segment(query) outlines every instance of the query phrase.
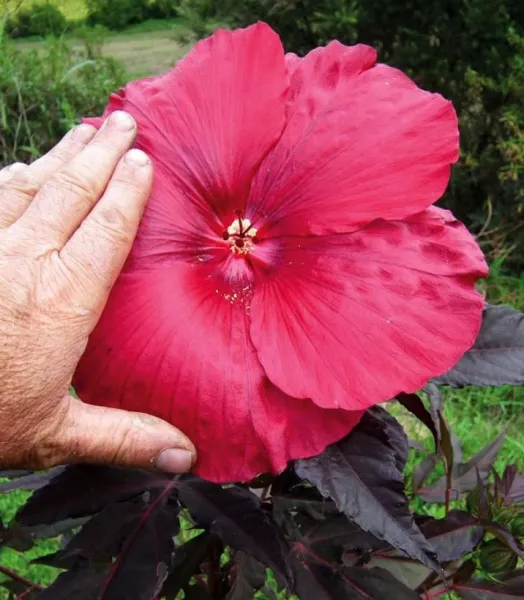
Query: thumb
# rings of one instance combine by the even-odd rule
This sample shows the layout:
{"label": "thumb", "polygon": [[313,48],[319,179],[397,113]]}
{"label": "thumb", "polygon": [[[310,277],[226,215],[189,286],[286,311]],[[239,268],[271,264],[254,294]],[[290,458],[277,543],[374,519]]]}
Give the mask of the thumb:
{"label": "thumb", "polygon": [[46,454],[45,459],[46,465],[80,462],[99,463],[150,469],[154,468],[171,473],[183,473],[190,470],[196,459],[196,451],[190,440],[180,431],[161,419],[145,414],[89,405],[69,395],[63,398],[60,409],[54,413],[60,416],[59,422],[47,436],[45,444],[48,452],[38,454]]}

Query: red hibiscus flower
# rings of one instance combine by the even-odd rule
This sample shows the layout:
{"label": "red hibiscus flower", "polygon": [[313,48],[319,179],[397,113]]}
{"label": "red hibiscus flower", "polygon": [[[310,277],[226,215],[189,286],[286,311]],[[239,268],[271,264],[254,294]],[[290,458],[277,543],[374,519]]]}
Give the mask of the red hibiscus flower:
{"label": "red hibiscus flower", "polygon": [[453,366],[472,344],[479,329],[483,302],[473,284],[487,272],[481,252],[466,229],[447,212],[431,206],[443,194],[458,153],[457,119],[451,104],[440,96],[423,91],[399,71],[377,63],[374,49],[361,45],[346,47],[336,41],[301,58],[284,54],[280,39],[267,25],[258,24],[243,30],[221,31],[199,43],[169,74],[131,83],[111,98],[105,115],[119,108],[132,113],[140,127],[136,145],[151,155],[155,168],[155,185],[134,248],[76,373],[74,384],[84,401],[152,413],[180,427],[195,443],[199,453],[198,474],[213,481],[247,480],[261,472],[279,472],[290,459],[313,456],[348,433],[369,406],[390,399],[401,391],[412,392]]}

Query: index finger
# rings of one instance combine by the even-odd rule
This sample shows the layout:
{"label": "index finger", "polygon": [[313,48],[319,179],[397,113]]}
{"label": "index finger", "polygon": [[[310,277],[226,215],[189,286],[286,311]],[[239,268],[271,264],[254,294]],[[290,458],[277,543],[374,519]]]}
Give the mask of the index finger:
{"label": "index finger", "polygon": [[126,151],[132,146],[136,133],[136,123],[130,115],[122,111],[115,111],[104,123],[91,142],[78,154],[64,166],[55,172],[43,185],[31,204],[15,225],[17,235],[30,237],[32,246],[40,253],[53,250],[60,250],[101,197],[111,177],[118,162]]}
{"label": "index finger", "polygon": [[22,215],[33,200],[40,188],[50,176],[80,152],[93,137],[97,130],[91,125],[84,124],[76,127],[72,130],[53,148],[47,153],[29,165],[17,163],[0,172],[0,228],[9,227]]}
{"label": "index finger", "polygon": [[[107,300],[108,295],[126,260],[137,232],[142,215],[151,190],[153,177],[153,166],[146,154],[140,150],[134,149],[126,154],[117,167],[102,198],[60,252],[60,257],[76,281],[80,281],[83,285],[75,291],[79,296],[77,302],[96,315],[100,314]],[[90,293],[84,293],[87,285]]]}

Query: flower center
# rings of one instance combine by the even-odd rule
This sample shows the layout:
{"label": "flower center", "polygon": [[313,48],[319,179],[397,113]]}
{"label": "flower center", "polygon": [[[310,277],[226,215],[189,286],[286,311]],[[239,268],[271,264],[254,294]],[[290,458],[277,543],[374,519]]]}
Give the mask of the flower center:
{"label": "flower center", "polygon": [[228,244],[232,253],[239,255],[246,255],[252,250],[257,241],[256,237],[257,231],[252,225],[249,219],[239,217],[232,222],[232,223],[223,234],[223,238]]}

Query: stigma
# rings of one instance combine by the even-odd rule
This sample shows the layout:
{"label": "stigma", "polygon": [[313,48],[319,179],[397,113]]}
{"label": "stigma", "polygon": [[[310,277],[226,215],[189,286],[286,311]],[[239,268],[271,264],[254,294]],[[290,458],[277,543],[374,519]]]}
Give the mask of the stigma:
{"label": "stigma", "polygon": [[232,253],[239,255],[246,255],[252,251],[257,241],[256,236],[258,231],[252,225],[249,219],[238,217],[231,224],[223,234],[223,238],[227,243]]}

